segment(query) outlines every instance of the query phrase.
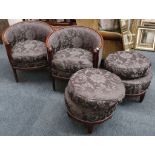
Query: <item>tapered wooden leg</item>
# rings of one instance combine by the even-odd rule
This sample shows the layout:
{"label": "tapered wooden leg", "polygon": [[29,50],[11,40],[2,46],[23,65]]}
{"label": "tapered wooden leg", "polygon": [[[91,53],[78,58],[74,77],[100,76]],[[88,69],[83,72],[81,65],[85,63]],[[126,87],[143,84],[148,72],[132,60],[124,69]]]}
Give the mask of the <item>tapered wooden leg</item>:
{"label": "tapered wooden leg", "polygon": [[68,117],[71,118],[70,114],[67,112]]}
{"label": "tapered wooden leg", "polygon": [[95,125],[86,125],[87,130],[88,134],[91,134],[93,130],[94,126]]}
{"label": "tapered wooden leg", "polygon": [[144,94],[140,95],[140,102],[142,102],[145,96],[145,92]]}
{"label": "tapered wooden leg", "polygon": [[19,82],[17,74],[16,69],[13,69],[13,71],[16,82]]}
{"label": "tapered wooden leg", "polygon": [[55,92],[55,78],[53,76],[52,79],[53,89]]}

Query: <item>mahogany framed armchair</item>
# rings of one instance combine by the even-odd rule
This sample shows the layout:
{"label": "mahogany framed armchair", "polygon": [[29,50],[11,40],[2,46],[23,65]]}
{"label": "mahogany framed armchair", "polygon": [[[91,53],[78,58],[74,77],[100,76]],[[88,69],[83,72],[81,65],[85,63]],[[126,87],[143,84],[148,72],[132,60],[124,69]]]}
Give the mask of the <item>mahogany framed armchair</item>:
{"label": "mahogany framed armchair", "polygon": [[49,36],[46,41],[46,45],[48,49],[48,60],[50,67],[51,77],[52,75],[53,88],[55,91],[55,78],[66,80],[70,80],[68,79],[77,71],[81,69],[86,68],[99,67],[101,62],[102,57],[103,43],[103,39],[101,35],[96,31],[92,29],[87,27],[77,26],[69,26],[56,31],[49,35]]}
{"label": "mahogany framed armchair", "polygon": [[16,70],[33,70],[43,68],[48,66],[47,57],[47,49],[45,43],[46,37],[52,32],[53,32],[52,28],[47,24],[43,22],[37,21],[24,21],[26,22],[21,22],[13,25],[7,28],[2,37],[3,41],[3,43],[5,46],[9,61],[13,70],[16,82],[18,82],[18,78]]}

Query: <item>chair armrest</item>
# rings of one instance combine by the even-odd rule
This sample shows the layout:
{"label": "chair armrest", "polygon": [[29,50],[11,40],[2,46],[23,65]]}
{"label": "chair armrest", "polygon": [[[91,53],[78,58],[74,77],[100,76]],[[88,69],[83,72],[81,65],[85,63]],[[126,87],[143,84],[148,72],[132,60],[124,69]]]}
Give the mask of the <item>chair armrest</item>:
{"label": "chair armrest", "polygon": [[103,39],[114,40],[122,40],[122,34],[117,32],[112,32],[104,31],[100,31],[98,32],[102,35]]}

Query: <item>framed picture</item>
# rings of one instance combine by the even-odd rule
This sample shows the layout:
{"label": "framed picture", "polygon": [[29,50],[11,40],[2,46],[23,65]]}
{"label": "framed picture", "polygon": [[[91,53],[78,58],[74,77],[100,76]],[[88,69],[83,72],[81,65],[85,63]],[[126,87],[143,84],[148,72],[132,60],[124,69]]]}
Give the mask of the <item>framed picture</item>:
{"label": "framed picture", "polygon": [[135,38],[136,35],[133,33],[131,33],[131,26],[132,20],[130,19],[120,19],[120,25],[122,36],[124,50],[127,51],[132,50],[130,49],[134,48],[134,44]]}
{"label": "framed picture", "polygon": [[155,29],[153,28],[139,27],[138,29],[136,43],[135,49],[146,50],[154,51],[155,49]]}
{"label": "framed picture", "polygon": [[141,26],[151,28],[155,28],[155,19],[142,19],[141,22]]}

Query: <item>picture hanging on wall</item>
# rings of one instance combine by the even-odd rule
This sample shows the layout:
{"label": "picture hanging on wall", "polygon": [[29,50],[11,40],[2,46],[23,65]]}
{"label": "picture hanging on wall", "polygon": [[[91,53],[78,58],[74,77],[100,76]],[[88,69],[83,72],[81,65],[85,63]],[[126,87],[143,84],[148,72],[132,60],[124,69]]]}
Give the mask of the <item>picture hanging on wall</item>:
{"label": "picture hanging on wall", "polygon": [[138,29],[136,43],[135,49],[146,50],[154,51],[155,47],[155,29],[153,28],[139,27]]}

